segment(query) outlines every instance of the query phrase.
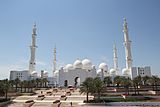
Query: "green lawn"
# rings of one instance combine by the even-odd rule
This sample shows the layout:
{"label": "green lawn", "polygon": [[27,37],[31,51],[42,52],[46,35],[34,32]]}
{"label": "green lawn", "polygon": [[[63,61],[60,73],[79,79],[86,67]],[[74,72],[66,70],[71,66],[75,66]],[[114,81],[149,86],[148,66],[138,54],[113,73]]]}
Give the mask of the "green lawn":
{"label": "green lawn", "polygon": [[121,98],[108,98],[110,99],[106,98],[101,98],[99,101],[97,98],[93,100],[88,101],[91,103],[95,103],[108,102],[137,102],[144,101],[152,99],[153,98],[145,97],[142,98],[141,96],[141,98],[135,97],[137,98],[125,98],[127,99]]}

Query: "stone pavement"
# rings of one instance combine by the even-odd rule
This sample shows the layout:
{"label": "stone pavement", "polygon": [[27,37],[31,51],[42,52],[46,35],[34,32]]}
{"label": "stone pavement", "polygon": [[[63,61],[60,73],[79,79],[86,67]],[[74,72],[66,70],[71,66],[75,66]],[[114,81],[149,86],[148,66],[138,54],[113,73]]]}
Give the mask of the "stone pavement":
{"label": "stone pavement", "polygon": [[[52,92],[52,91],[52,89],[48,90],[41,90],[37,91],[37,94],[33,96],[20,96],[14,99],[12,104],[11,104],[5,107],[23,107],[24,102],[28,100],[34,100],[35,103],[31,106],[34,107],[58,107],[58,104],[53,104],[54,101],[59,100],[60,100],[60,107],[70,107],[71,105],[71,101],[72,103],[72,107],[80,107],[79,103],[81,103],[86,99],[86,95],[80,95],[79,90],[74,90],[76,91],[70,93],[72,94],[68,96],[66,96],[67,98],[68,99],[64,100],[59,99],[61,98],[61,95],[65,95],[65,94],[68,90],[66,89],[58,90],[58,92]],[[43,100],[39,100],[37,99],[39,94],[40,95],[41,95],[41,91],[43,91],[43,93],[45,96]],[[53,93],[50,94],[49,96],[47,93],[49,91]],[[93,96],[89,96],[90,99],[93,99]]]}

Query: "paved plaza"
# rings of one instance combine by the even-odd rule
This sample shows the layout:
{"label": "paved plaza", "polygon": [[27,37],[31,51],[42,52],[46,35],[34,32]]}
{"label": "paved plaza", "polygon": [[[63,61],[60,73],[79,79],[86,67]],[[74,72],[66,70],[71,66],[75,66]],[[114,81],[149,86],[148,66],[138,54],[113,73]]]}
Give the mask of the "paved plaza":
{"label": "paved plaza", "polygon": [[[6,106],[7,107],[24,107],[24,103],[29,100],[34,100],[35,103],[30,107],[58,107],[59,104],[60,106],[61,107],[67,107],[71,106],[71,101],[72,103],[72,107],[80,107],[80,103],[81,105],[86,98],[86,95],[82,95],[79,93],[79,89],[73,90],[75,91],[70,91],[71,94],[72,95],[67,95],[66,94],[69,90],[70,89],[62,89],[60,90],[59,88],[57,92],[52,89],[48,90],[42,90],[36,91],[36,94],[32,96],[20,96],[15,98],[11,104]],[[44,98],[40,99],[37,97],[42,94],[45,95]],[[62,95],[66,95],[66,96],[66,99],[61,99],[61,97]],[[57,100],[60,100],[60,103],[52,103]],[[93,99],[94,98],[93,96],[89,96],[89,99]]]}

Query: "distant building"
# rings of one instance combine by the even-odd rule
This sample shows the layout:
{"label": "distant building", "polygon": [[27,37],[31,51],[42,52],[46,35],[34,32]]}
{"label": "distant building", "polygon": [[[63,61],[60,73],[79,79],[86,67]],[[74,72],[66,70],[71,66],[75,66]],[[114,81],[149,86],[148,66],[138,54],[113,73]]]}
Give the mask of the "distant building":
{"label": "distant building", "polygon": [[146,76],[151,77],[152,76],[151,71],[151,70],[150,66],[145,66],[147,67],[132,67],[131,77],[132,79],[138,76],[145,77]]}
{"label": "distant building", "polygon": [[30,77],[28,70],[23,70],[25,71],[10,71],[10,80],[16,80],[14,79],[19,78],[21,81],[28,80]]}

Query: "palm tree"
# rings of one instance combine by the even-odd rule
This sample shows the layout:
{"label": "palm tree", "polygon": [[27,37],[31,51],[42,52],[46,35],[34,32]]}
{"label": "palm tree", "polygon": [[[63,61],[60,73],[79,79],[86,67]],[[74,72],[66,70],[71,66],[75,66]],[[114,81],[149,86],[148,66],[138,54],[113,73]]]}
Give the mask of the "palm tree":
{"label": "palm tree", "polygon": [[10,87],[10,84],[7,78],[5,81],[4,79],[4,86],[3,86],[5,93],[5,98],[7,101],[8,97],[8,91]]}
{"label": "palm tree", "polygon": [[23,82],[24,92],[26,92],[27,85],[27,81],[25,79]]}
{"label": "palm tree", "polygon": [[48,80],[46,79],[48,78],[44,78],[42,79],[45,89],[47,86]]}
{"label": "palm tree", "polygon": [[143,85],[147,86],[145,85],[147,85],[147,81],[151,78],[148,76],[144,76],[143,78],[142,76]]}
{"label": "palm tree", "polygon": [[153,89],[153,90],[157,91],[158,90],[158,86],[160,81],[160,78],[157,76],[151,76],[153,77],[149,77],[151,78],[147,81],[152,85]]}
{"label": "palm tree", "polygon": [[17,78],[13,81],[15,81],[16,91],[17,93],[17,89],[18,85],[20,82],[19,78]]}
{"label": "palm tree", "polygon": [[100,100],[101,93],[103,88],[104,88],[104,84],[103,83],[99,77],[95,77],[97,78],[94,78],[93,83],[95,93],[99,94],[98,95],[98,100]]}
{"label": "palm tree", "polygon": [[83,94],[81,93],[86,93],[86,99],[88,103],[88,97],[89,93],[92,93],[93,91],[93,78],[89,77],[87,78],[86,78],[84,82],[80,85],[80,93]]}
{"label": "palm tree", "polygon": [[111,83],[112,85],[112,82],[111,77],[107,76],[108,77],[105,77],[103,81],[105,85],[106,83],[108,87]]}
{"label": "palm tree", "polygon": [[116,76],[114,79],[114,85],[115,83],[118,89],[121,82],[121,78],[122,80],[121,76]]}
{"label": "palm tree", "polygon": [[31,92],[33,92],[33,87],[37,86],[36,85],[36,81],[34,80],[35,79],[31,80]]}
{"label": "palm tree", "polygon": [[10,87],[10,83],[9,83],[8,79],[4,79],[6,80],[1,80],[0,83],[0,94],[1,96],[5,96],[6,101],[8,98],[8,91]]}
{"label": "palm tree", "polygon": [[121,78],[121,85],[124,86],[125,90],[125,94],[128,94],[129,96],[129,88],[131,85],[131,79],[130,78],[122,77]]}
{"label": "palm tree", "polygon": [[24,83],[22,80],[19,84],[21,89],[21,94],[22,92],[22,91]]}
{"label": "palm tree", "polygon": [[136,93],[137,91],[139,95],[139,91],[138,87],[142,85],[142,79],[140,75],[136,77],[132,80],[133,87],[134,85],[135,94],[138,94]]}
{"label": "palm tree", "polygon": [[38,88],[39,87],[40,79],[38,78],[36,78],[35,82],[36,80],[36,87]]}
{"label": "palm tree", "polygon": [[12,90],[14,88],[15,82],[14,80],[9,80],[9,82],[11,86]]}

